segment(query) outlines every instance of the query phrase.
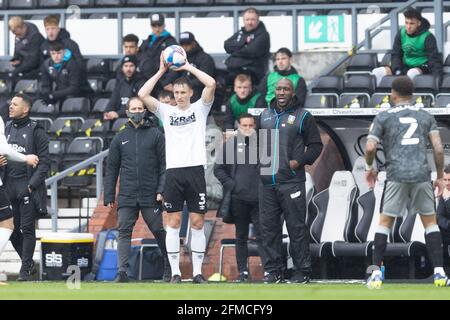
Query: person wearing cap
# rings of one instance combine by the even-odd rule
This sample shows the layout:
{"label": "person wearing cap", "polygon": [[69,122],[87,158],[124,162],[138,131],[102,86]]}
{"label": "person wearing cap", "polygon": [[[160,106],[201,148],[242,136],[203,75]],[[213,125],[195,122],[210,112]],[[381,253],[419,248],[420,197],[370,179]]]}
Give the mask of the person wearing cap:
{"label": "person wearing cap", "polygon": [[73,57],[71,51],[66,49],[63,43],[59,42],[53,42],[50,47],[50,53],[51,57],[46,60],[41,66],[41,97],[46,103],[51,104],[60,102],[64,99],[71,97],[76,97],[85,96],[92,91],[85,77],[81,66]]}
{"label": "person wearing cap", "polygon": [[[124,57],[127,56],[133,55],[134,56],[138,56],[139,52],[139,48],[138,44],[139,42],[139,38],[134,34],[126,34],[122,39],[122,45]],[[120,62],[115,71],[116,73],[116,78],[118,78],[123,77],[122,68],[122,63]]]}
{"label": "person wearing cap", "polygon": [[117,118],[126,118],[126,107],[130,98],[137,96],[138,92],[145,82],[146,80],[144,76],[140,73],[137,70],[138,61],[136,55],[126,55],[121,62],[121,76],[116,77],[116,83],[104,115],[104,120],[113,120]]}
{"label": "person wearing cap", "polygon": [[[152,14],[150,17],[150,21],[152,32],[146,40],[145,39],[139,48],[138,63],[139,71],[146,75],[153,75],[159,70],[160,56],[162,51],[171,45],[177,45],[176,39],[165,29],[165,17],[161,14]],[[172,91],[172,82],[179,76],[174,72],[170,70],[161,78],[159,85],[156,89],[157,93],[161,90],[164,89]]]}
{"label": "person wearing cap", "polygon": [[[213,77],[214,77],[215,68],[215,64],[213,58],[209,54],[205,53],[203,49],[196,40],[194,35],[190,31],[181,33],[179,42],[186,52],[188,61],[202,71]],[[194,76],[187,72],[183,72],[183,75],[188,77],[191,82],[193,89],[194,93],[192,97],[192,101],[196,101],[200,98],[204,85]]]}
{"label": "person wearing cap", "polygon": [[60,42],[64,44],[66,51],[71,50],[72,56],[79,64],[84,66],[84,61],[78,45],[75,41],[70,38],[70,33],[64,28],[59,28],[60,20],[60,15],[48,15],[44,20],[45,34],[46,32],[47,38],[43,42],[40,47],[41,53],[41,63],[50,57],[50,45],[56,42]]}
{"label": "person wearing cap", "polygon": [[440,77],[442,73],[442,58],[441,54],[438,50],[435,36],[429,31],[430,27],[429,21],[421,16],[421,12],[416,9],[410,8],[403,13],[405,18],[405,26],[400,29],[395,38],[390,66],[383,66],[373,69],[372,72],[376,80],[378,86],[385,75],[406,75],[412,79],[421,74],[432,74]]}
{"label": "person wearing cap", "polygon": [[24,21],[22,17],[18,16],[12,16],[8,23],[10,31],[15,35],[15,44],[14,53],[10,63],[14,69],[9,75],[14,78],[18,76],[33,74],[39,72],[40,54],[40,47],[44,39],[35,24]]}
{"label": "person wearing cap", "polygon": [[265,27],[264,23],[259,20],[259,12],[254,8],[248,8],[244,11],[243,18],[244,26],[232,36],[224,42],[225,51],[230,54],[225,63],[230,74],[227,82],[231,84],[237,74],[242,73],[251,74],[254,85],[258,85],[260,81],[264,76],[267,70],[270,53],[270,36]]}

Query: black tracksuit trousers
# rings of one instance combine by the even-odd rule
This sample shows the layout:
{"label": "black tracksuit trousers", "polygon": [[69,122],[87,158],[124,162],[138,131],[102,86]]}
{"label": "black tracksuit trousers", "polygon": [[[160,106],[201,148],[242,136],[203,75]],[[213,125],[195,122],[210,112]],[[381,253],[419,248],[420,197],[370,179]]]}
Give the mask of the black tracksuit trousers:
{"label": "black tracksuit trousers", "polygon": [[264,267],[265,272],[278,272],[282,274],[285,268],[282,239],[282,216],[284,217],[290,240],[289,249],[296,270],[309,275],[311,272],[311,260],[309,250],[309,236],[308,229],[306,225],[306,212],[305,189],[305,184],[296,182],[269,186],[260,185],[259,193],[260,203],[260,220],[262,239],[264,248],[267,255]]}

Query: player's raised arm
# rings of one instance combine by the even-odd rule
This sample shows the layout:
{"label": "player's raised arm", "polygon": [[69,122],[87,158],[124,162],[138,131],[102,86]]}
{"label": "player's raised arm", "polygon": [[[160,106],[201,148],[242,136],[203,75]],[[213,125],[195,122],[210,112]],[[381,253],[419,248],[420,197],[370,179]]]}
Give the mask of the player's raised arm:
{"label": "player's raised arm", "polygon": [[160,60],[160,67],[157,73],[150,78],[141,88],[138,93],[138,95],[143,101],[148,110],[154,113],[156,112],[158,107],[159,101],[150,95],[151,94],[156,84],[164,74],[167,70],[167,67],[164,62],[163,53],[161,53]]}
{"label": "player's raised arm", "polygon": [[184,70],[188,72],[195,76],[205,87],[202,92],[201,99],[205,104],[209,104],[213,102],[216,86],[216,82],[214,78],[190,64],[190,63],[186,62],[186,64],[179,68],[174,71]]}

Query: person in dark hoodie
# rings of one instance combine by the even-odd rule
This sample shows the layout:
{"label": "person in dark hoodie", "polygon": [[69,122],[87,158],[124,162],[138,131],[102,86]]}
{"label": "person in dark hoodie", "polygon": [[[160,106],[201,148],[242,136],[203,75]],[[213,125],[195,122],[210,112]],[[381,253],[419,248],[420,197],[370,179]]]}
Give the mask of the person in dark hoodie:
{"label": "person in dark hoodie", "polygon": [[125,56],[122,60],[122,76],[116,78],[116,83],[104,115],[104,120],[113,120],[117,118],[122,118],[126,117],[127,104],[130,98],[136,97],[141,87],[145,84],[146,80],[141,73],[137,71],[137,56]]}
{"label": "person in dark hoodie", "polygon": [[89,84],[83,75],[82,69],[78,63],[72,56],[72,52],[70,50],[66,50],[62,42],[54,42],[50,47],[50,53],[51,57],[44,62],[41,67],[41,82],[42,88],[41,93],[41,97],[46,103],[53,104],[69,97],[77,97],[84,96],[90,92],[90,88]]}
{"label": "person in dark hoodie", "polygon": [[[163,15],[159,14],[153,14],[150,18],[152,33],[146,40],[144,40],[139,49],[138,62],[139,71],[147,77],[153,76],[159,69],[161,52],[171,45],[177,45],[176,39],[165,29],[165,19]],[[172,91],[173,88],[172,83],[178,78],[178,74],[172,70],[168,70],[161,79],[154,93],[156,97],[161,89]]]}
{"label": "person in dark hoodie", "polygon": [[[215,64],[213,58],[209,54],[205,53],[202,47],[198,43],[194,36],[191,32],[184,32],[180,34],[180,44],[186,52],[188,61],[197,68],[202,71],[213,77],[215,72]],[[185,72],[181,75],[187,76],[191,82],[193,89],[194,93],[192,97],[191,96],[192,101],[196,101],[200,98],[204,85],[195,77]]]}
{"label": "person in dark hoodie", "polygon": [[254,8],[247,8],[243,13],[244,26],[236,33],[224,42],[225,51],[231,55],[226,59],[225,63],[229,72],[229,82],[230,84],[238,73],[247,73],[252,76],[254,84],[258,85],[260,81],[264,76],[267,71],[270,52],[270,36],[263,23],[259,21],[259,12]]}
{"label": "person in dark hoodie", "polygon": [[36,76],[39,70],[40,60],[40,47],[44,39],[35,25],[24,21],[22,17],[18,16],[12,16],[9,21],[9,29],[15,36],[15,43],[14,54],[10,61],[11,65],[14,69],[10,75],[13,78],[25,76]]}
{"label": "person in dark hoodie", "polygon": [[[227,141],[223,146],[218,154],[214,168],[214,174],[223,185],[225,193],[230,193],[231,196],[224,196],[224,200],[230,203],[222,203],[221,207],[226,206],[230,208],[236,228],[236,257],[239,274],[239,282],[246,282],[250,281],[248,263],[248,246],[249,226],[251,222],[254,225],[259,254],[264,264],[265,255],[260,236],[258,197],[258,188],[254,188],[254,182],[258,180],[259,176],[258,159],[258,148],[255,117],[247,113],[240,115],[239,122],[239,126],[237,135]],[[233,151],[234,155],[227,155],[227,151]]]}
{"label": "person in dark hoodie", "polygon": [[437,219],[439,227],[441,232],[443,243],[444,266],[446,273],[450,273],[450,164],[445,167],[444,171],[443,180],[445,188],[440,198],[439,199],[439,203],[437,209]]}
{"label": "person in dark hoodie", "polygon": [[268,105],[275,96],[275,84],[282,78],[287,78],[291,80],[294,86],[294,91],[300,106],[303,107],[307,92],[307,87],[304,78],[298,74],[297,70],[292,65],[292,52],[287,48],[281,48],[274,54],[275,64],[274,71],[264,77],[261,82],[258,90],[265,98]]}
{"label": "person in dark hoodie", "polygon": [[164,257],[165,267],[164,280],[168,282],[171,278],[171,271],[165,244],[166,232],[163,227],[162,212],[162,207],[166,168],[164,135],[145,118],[146,109],[143,102],[140,98],[134,97],[127,104],[127,113],[129,120],[127,127],[116,135],[111,143],[108,159],[105,181],[105,188],[104,205],[113,208],[116,197],[116,190],[117,180],[120,175],[120,183],[118,197],[118,217],[119,223],[118,254],[119,270],[115,282],[128,282],[127,268],[133,228],[138,218],[140,211],[148,227],[153,234]]}
{"label": "person in dark hoodie", "polygon": [[79,65],[84,65],[84,60],[79,48],[78,44],[70,38],[70,33],[65,29],[59,27],[60,21],[59,15],[48,15],[44,20],[44,24],[45,30],[47,37],[43,42],[40,47],[41,53],[41,63],[50,58],[50,49],[52,44],[56,42],[61,42],[64,46],[66,51],[70,51],[72,55],[73,59],[75,59]]}
{"label": "person in dark hoodie", "polygon": [[308,283],[311,270],[311,261],[309,251],[309,232],[305,222],[306,216],[305,189],[305,165],[312,165],[320,155],[323,147],[318,127],[313,116],[307,111],[299,106],[299,102],[294,93],[294,87],[291,80],[284,78],[276,82],[275,97],[271,102],[270,107],[263,111],[260,118],[260,130],[266,130],[267,135],[261,135],[260,142],[261,147],[260,160],[260,181],[259,195],[260,219],[262,240],[267,256],[264,266],[266,283],[278,283],[283,281],[284,266],[281,249],[282,245],[282,224],[281,215],[285,219],[290,241],[290,252],[294,262],[295,272],[290,281],[297,283]]}
{"label": "person in dark hoodie", "polygon": [[429,31],[430,27],[429,21],[421,16],[420,10],[409,8],[404,12],[405,24],[396,35],[392,52],[391,65],[378,67],[372,70],[373,75],[376,77],[377,85],[380,83],[382,78],[386,75],[406,75],[413,80],[417,75],[424,74],[432,74],[440,77],[442,73],[442,57],[438,50],[435,36]]}

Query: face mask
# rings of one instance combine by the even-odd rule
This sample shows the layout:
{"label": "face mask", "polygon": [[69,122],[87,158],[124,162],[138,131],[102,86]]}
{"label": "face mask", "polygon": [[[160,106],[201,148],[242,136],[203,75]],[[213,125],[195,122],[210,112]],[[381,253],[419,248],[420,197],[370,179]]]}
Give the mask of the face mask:
{"label": "face mask", "polygon": [[141,112],[134,112],[134,113],[127,111],[127,115],[128,117],[133,123],[138,124],[143,120],[145,115],[145,111]]}

